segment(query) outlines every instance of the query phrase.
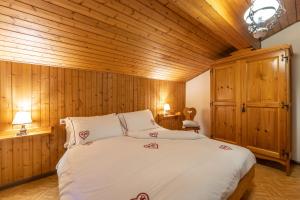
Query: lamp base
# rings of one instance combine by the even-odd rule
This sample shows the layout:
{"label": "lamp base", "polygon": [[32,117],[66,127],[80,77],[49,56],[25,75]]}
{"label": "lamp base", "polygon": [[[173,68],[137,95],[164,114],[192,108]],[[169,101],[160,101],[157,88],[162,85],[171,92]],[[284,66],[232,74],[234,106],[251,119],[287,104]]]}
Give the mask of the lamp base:
{"label": "lamp base", "polygon": [[28,135],[27,134],[27,130],[24,124],[22,124],[20,131],[15,135],[20,136]]}

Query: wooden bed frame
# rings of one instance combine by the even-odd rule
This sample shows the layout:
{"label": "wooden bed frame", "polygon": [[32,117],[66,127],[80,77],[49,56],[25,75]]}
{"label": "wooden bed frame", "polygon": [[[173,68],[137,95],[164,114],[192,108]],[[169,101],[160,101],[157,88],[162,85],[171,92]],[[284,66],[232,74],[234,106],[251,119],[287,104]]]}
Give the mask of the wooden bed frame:
{"label": "wooden bed frame", "polygon": [[255,164],[250,170],[240,181],[236,189],[233,193],[228,199],[229,200],[240,200],[248,189],[252,186],[252,182],[255,175]]}

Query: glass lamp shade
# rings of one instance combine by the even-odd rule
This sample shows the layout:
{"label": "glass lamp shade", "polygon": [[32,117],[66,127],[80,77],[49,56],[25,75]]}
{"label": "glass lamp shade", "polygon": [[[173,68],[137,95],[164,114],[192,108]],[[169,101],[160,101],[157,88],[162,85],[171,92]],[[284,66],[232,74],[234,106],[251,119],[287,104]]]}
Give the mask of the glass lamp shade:
{"label": "glass lamp shade", "polygon": [[251,4],[244,14],[244,19],[245,21],[248,25],[248,29],[250,33],[252,33],[255,38],[258,39],[262,38],[266,36],[268,31],[273,28],[273,27],[276,23],[282,14],[286,12],[286,11],[283,4],[281,0],[251,0]]}
{"label": "glass lamp shade", "polygon": [[13,125],[28,124],[32,123],[31,114],[32,113],[28,112],[20,111],[22,112],[18,112],[16,113],[12,123]]}
{"label": "glass lamp shade", "polygon": [[253,0],[252,3],[252,5],[246,11],[244,15],[244,19],[247,24],[256,23],[262,23],[266,21],[275,15],[280,5],[278,1],[279,0]]}
{"label": "glass lamp shade", "polygon": [[168,104],[164,104],[164,111],[169,111],[170,109],[170,105]]}
{"label": "glass lamp shade", "polygon": [[252,6],[253,11],[255,11],[266,8],[274,8],[275,10],[276,11],[279,7],[279,2],[276,0],[255,0],[253,3],[253,8]]}
{"label": "glass lamp shade", "polygon": [[248,8],[245,13],[244,16],[244,20],[247,24],[251,24],[252,22],[249,15],[250,13],[250,8]]}

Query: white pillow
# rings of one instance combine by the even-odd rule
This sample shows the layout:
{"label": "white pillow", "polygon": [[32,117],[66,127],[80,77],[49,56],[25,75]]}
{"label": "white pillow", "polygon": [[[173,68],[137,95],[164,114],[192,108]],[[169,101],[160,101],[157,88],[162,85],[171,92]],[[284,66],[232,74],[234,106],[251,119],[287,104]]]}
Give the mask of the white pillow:
{"label": "white pillow", "polygon": [[188,127],[186,128],[191,127],[199,127],[199,125],[196,121],[188,120],[184,120],[183,123],[183,127]]}
{"label": "white pillow", "polygon": [[[66,137],[66,141],[64,145],[65,148],[69,148],[71,146],[75,144],[75,141],[73,140],[74,136],[71,137],[72,134],[74,134],[73,131],[72,125],[70,117],[66,118],[65,119],[65,123]],[[72,142],[71,140],[72,138]]]}
{"label": "white pillow", "polygon": [[106,138],[111,137],[120,136],[123,134],[119,120],[116,115],[117,114],[109,114],[109,115],[89,117],[69,117],[68,120],[70,121],[66,121],[66,131],[70,131],[69,138],[68,147],[71,147],[72,145],[85,144],[102,138]]}
{"label": "white pillow", "polygon": [[122,113],[118,116],[124,116],[122,117],[124,118],[118,117],[121,118],[121,122],[123,123],[123,126],[126,131],[140,131],[152,129],[160,127],[156,124],[151,111],[147,109],[147,110],[138,111],[134,112]]}

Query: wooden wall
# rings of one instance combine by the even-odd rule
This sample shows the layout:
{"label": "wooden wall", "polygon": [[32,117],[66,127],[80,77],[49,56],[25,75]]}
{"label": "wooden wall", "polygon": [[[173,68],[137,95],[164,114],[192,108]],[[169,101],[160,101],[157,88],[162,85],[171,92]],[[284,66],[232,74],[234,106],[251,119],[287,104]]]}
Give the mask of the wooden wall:
{"label": "wooden wall", "polygon": [[124,112],[150,108],[155,115],[162,111],[162,104],[165,102],[169,103],[174,111],[182,111],[185,104],[185,83],[155,80],[120,74],[72,69],[59,68],[7,62],[2,61],[0,64],[0,131],[9,130],[16,127],[12,127],[11,123],[14,115],[18,110],[25,108],[31,110],[33,123],[30,127],[47,127],[54,126],[54,133],[50,136],[46,135],[0,140],[0,186],[34,176],[37,176],[54,170],[57,162],[64,152],[63,146],[65,139],[64,127],[59,125],[59,119],[68,116],[82,116],[101,115],[116,112]]}

